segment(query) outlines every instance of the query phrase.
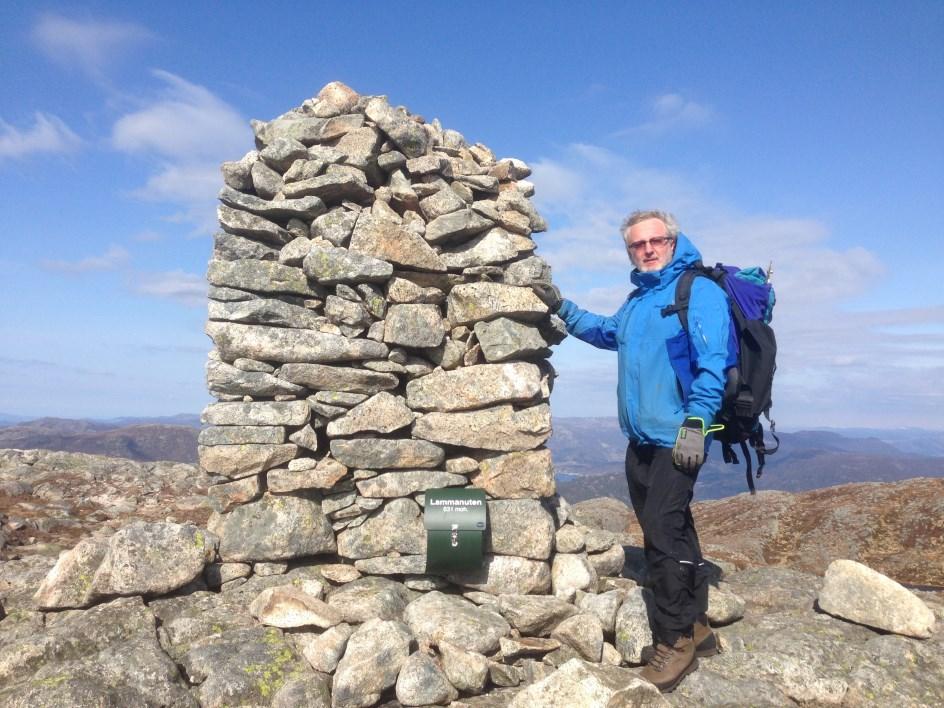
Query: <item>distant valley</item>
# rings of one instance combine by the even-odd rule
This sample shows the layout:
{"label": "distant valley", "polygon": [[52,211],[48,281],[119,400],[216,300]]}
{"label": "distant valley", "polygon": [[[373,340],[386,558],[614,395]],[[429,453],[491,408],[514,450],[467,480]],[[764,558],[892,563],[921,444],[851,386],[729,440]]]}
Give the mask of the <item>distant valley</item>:
{"label": "distant valley", "polygon": [[[769,461],[756,487],[760,490],[804,491],[853,482],[886,482],[918,477],[944,477],[944,432],[913,429],[885,430],[838,429],[780,433],[781,449]],[[141,461],[195,462],[199,416],[183,414],[169,417],[100,420],[45,418],[29,421],[15,421],[14,417],[0,414],[0,441],[0,448],[41,449],[101,454]],[[554,418],[554,433],[548,444],[553,453],[560,491],[571,503],[604,495],[628,501],[623,466],[626,442],[614,418]],[[696,500],[724,498],[747,491],[743,465],[725,465],[720,458],[720,447],[714,446],[709,461],[701,471],[696,490]]]}

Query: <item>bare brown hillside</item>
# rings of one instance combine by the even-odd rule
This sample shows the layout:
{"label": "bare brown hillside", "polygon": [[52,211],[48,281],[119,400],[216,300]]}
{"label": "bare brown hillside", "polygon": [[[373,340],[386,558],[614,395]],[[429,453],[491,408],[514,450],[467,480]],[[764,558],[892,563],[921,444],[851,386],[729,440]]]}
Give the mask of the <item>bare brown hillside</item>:
{"label": "bare brown hillside", "polygon": [[[730,561],[741,567],[780,565],[822,575],[830,561],[841,558],[857,560],[903,583],[921,586],[944,587],[944,478],[915,478],[893,483],[863,483],[843,485],[799,493],[768,491],[697,503],[693,510],[705,554],[710,557]],[[628,513],[627,530],[641,542],[641,534],[633,516]]]}

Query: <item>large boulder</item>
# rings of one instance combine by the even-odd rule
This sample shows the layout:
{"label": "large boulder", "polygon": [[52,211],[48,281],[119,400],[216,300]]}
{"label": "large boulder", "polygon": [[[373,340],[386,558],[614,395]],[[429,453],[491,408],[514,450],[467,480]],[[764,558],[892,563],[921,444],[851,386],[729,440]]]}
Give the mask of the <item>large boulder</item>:
{"label": "large boulder", "polygon": [[923,601],[898,583],[862,564],[851,560],[840,559],[832,562],[827,569],[817,601],[821,609],[841,618],[887,631],[918,638],[930,638],[935,626],[935,615]]}
{"label": "large boulder", "polygon": [[206,564],[213,559],[219,539],[212,534],[188,524],[134,522],[118,531],[106,540],[89,539],[81,542],[72,550],[64,552],[38,589],[35,598],[40,607],[50,609],[88,606],[98,600],[111,596],[156,595],[168,593],[189,583],[201,575]]}

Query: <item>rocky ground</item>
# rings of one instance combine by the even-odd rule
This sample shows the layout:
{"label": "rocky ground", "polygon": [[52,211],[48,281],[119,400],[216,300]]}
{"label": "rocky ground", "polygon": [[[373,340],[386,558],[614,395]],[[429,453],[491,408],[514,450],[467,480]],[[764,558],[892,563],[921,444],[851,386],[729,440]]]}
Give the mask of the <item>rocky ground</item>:
{"label": "rocky ground", "polygon": [[134,520],[190,522],[203,527],[212,511],[206,488],[222,479],[205,475],[196,465],[173,462],[136,462],[128,459],[80,453],[9,449],[0,451],[0,560],[32,555],[43,555],[55,558],[61,550],[72,547],[80,539],[96,534],[109,533]]}
{"label": "rocky ground", "polygon": [[[407,576],[365,577],[325,556],[291,565],[259,564],[246,577],[220,578],[218,564],[208,563],[191,583],[162,597],[142,588],[157,588],[193,557],[202,558],[213,544],[199,532],[212,510],[205,488],[214,481],[187,464],[146,463],[78,454],[10,450],[0,452],[0,506],[5,559],[0,565],[0,704],[7,706],[209,706],[450,705],[457,706],[810,705],[938,706],[944,691],[944,593],[887,587],[873,577],[837,563],[816,572],[789,567],[799,553],[769,557],[781,566],[764,565],[765,554],[742,549],[773,547],[765,498],[754,499],[757,514],[740,513],[740,527],[727,529],[729,546],[741,549],[736,563],[713,554],[717,573],[709,612],[724,651],[708,659],[672,693],[660,697],[636,677],[640,649],[649,641],[640,553],[629,534],[622,577],[603,578],[562,598],[465,591]],[[72,548],[80,538],[114,539],[133,536],[136,529],[176,529],[200,545],[167,560],[123,555],[110,569],[113,588],[124,576],[140,584],[125,597],[105,595],[88,608],[41,612],[34,597],[63,549]],[[920,487],[901,485],[865,485],[856,505],[856,490],[841,488],[828,525],[807,512],[805,534],[790,532],[797,549],[816,546],[808,537],[837,538],[851,550],[851,538],[862,538],[870,506],[902,495],[921,496]],[[591,543],[593,528],[625,533],[625,507],[610,499],[572,508],[582,538],[557,536],[558,547]],[[912,519],[904,513],[885,517],[886,527],[901,518],[896,536],[885,529],[884,551],[891,556],[890,538],[909,540]],[[781,527],[801,529],[781,512]],[[856,516],[841,511],[845,506],[861,510]],[[302,626],[284,626],[303,615]],[[779,510],[790,506],[778,495]]]}

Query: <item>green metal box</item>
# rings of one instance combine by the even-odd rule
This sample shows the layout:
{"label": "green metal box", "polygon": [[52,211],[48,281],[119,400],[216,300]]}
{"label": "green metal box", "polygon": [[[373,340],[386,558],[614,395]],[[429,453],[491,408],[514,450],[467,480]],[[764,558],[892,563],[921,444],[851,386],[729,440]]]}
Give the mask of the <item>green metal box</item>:
{"label": "green metal box", "polygon": [[484,535],[487,525],[487,510],[485,492],[479,489],[446,488],[427,490],[425,494],[424,524],[427,532],[427,572],[436,573],[478,569],[483,565]]}

